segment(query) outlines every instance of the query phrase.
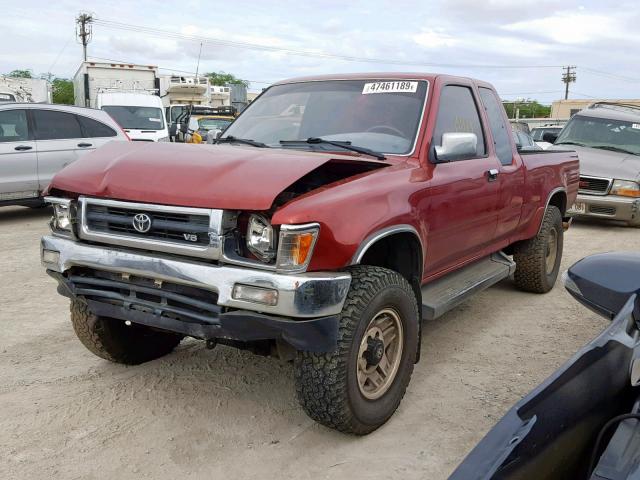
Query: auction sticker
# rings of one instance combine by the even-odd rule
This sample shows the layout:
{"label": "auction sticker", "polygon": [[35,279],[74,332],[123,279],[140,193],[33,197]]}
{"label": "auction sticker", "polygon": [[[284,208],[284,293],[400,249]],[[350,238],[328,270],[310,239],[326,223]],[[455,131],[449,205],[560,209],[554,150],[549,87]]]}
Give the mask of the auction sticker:
{"label": "auction sticker", "polygon": [[384,82],[379,82],[365,83],[361,94],[390,93],[416,93],[418,82],[414,81],[386,81]]}

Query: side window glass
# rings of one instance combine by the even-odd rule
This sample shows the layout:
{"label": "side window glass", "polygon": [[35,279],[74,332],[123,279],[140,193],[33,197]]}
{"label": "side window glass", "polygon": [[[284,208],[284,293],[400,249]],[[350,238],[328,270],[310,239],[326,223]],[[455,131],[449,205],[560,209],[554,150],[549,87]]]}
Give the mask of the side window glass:
{"label": "side window glass", "polygon": [[442,141],[442,135],[445,133],[472,133],[476,134],[477,140],[477,155],[482,156],[486,154],[486,150],[482,125],[478,111],[471,89],[467,87],[450,85],[443,88],[441,94],[438,114],[434,131],[433,141],[434,145],[441,145]]}
{"label": "side window glass", "polygon": [[116,131],[110,127],[100,122],[90,118],[79,115],[78,114],[77,118],[81,126],[83,133],[83,137],[86,138],[113,137],[117,135]]}
{"label": "side window glass", "polygon": [[5,110],[0,112],[0,142],[15,142],[24,141],[29,140],[27,116],[25,110]]}
{"label": "side window glass", "polygon": [[488,116],[491,131],[495,146],[496,154],[502,165],[510,165],[512,162],[512,147],[509,138],[509,133],[511,129],[505,124],[504,115],[504,108],[491,89],[480,87],[479,90],[481,99]]}
{"label": "side window glass", "polygon": [[69,139],[82,138],[82,133],[76,115],[64,112],[49,110],[33,110],[36,130],[36,140]]}

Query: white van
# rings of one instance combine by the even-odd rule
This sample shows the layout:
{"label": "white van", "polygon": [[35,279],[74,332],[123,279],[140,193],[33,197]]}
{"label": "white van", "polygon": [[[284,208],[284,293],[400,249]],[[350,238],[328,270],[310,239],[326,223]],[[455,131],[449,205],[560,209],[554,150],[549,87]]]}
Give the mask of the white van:
{"label": "white van", "polygon": [[164,117],[162,100],[156,95],[148,93],[135,93],[103,92],[97,94],[97,107],[107,112],[124,130],[133,141],[169,141],[169,134],[167,124]]}

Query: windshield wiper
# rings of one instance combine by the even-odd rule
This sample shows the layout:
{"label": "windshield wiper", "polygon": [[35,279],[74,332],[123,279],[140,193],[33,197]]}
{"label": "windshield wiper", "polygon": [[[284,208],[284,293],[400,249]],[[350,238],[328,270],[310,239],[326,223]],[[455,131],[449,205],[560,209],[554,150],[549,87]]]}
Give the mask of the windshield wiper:
{"label": "windshield wiper", "polygon": [[590,147],[600,149],[613,151],[622,153],[626,153],[634,155],[640,155],[640,153],[638,153],[619,147],[612,146],[606,145],[594,145]]}
{"label": "windshield wiper", "polygon": [[218,138],[215,143],[240,143],[256,147],[263,148],[270,148],[266,144],[249,139],[238,138],[233,136],[229,136]]}
{"label": "windshield wiper", "polygon": [[578,142],[570,141],[561,141],[563,142],[558,142],[554,143],[554,145],[558,145],[563,144],[580,146],[584,147],[588,145]]}
{"label": "windshield wiper", "polygon": [[376,158],[379,160],[386,160],[385,155],[365,147],[356,146],[352,145],[350,141],[333,141],[324,139],[317,137],[310,137],[306,139],[294,140],[280,140],[280,144],[284,146],[290,145],[311,144],[309,145],[320,144],[325,144],[334,146],[355,152],[371,156]]}

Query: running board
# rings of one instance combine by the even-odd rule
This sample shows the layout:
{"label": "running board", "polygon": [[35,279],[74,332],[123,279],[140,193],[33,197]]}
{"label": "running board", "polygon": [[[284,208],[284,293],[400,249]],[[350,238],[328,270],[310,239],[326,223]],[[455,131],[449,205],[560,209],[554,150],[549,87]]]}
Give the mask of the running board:
{"label": "running board", "polygon": [[501,251],[486,257],[423,286],[421,290],[423,307],[423,318],[429,320],[436,319],[473,295],[491,286],[512,274],[515,270],[515,263]]}

